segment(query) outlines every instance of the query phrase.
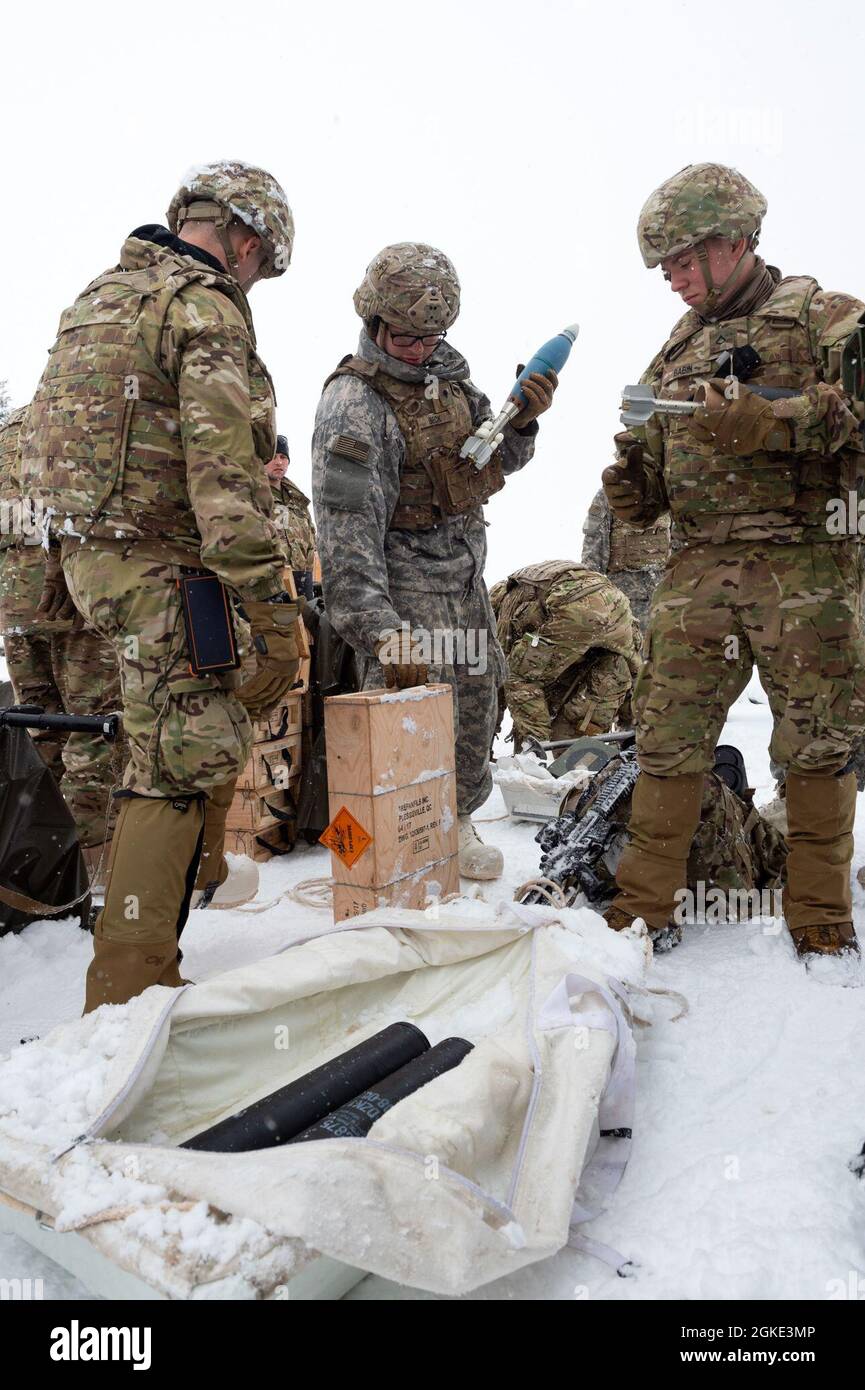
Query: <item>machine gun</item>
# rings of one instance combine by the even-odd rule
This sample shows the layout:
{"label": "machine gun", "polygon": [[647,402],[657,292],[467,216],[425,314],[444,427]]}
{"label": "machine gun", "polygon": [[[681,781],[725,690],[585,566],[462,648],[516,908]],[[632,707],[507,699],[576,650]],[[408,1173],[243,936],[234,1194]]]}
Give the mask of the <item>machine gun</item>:
{"label": "machine gun", "polygon": [[[609,882],[598,873],[599,864],[624,828],[624,818],[616,813],[625,811],[640,772],[635,751],[629,748],[618,756],[618,767],[608,763],[599,785],[594,783],[583,792],[575,808],[545,825],[537,834],[536,841],[541,846],[540,878],[558,886],[569,906],[581,890],[590,903],[605,897]],[[541,888],[528,885],[519,900],[524,903],[544,904],[549,901],[549,894]]]}
{"label": "machine gun", "polygon": [[101,716],[88,716],[69,714],[46,714],[41,706],[29,705],[15,705],[5,709],[0,709],[0,728],[18,728],[75,733],[79,732],[101,734],[106,741],[111,742],[116,740],[120,727],[120,717],[116,714]]}

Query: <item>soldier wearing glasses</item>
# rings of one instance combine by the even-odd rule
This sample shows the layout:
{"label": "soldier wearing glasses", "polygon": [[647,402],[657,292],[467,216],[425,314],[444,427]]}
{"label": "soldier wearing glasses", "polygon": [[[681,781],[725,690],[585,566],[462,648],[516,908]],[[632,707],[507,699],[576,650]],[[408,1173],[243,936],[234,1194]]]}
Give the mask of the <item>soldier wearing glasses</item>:
{"label": "soldier wearing glasses", "polygon": [[535,375],[524,386],[529,404],[515,417],[491,463],[480,472],[459,454],[464,441],[492,416],[489,400],[470,382],[467,361],[444,337],[459,313],[460,287],[454,266],[442,252],[422,243],[389,245],[373,259],[353,300],[364,325],[356,355],[345,358],[326,382],[317,413],[313,444],[313,491],[326,608],[334,627],[359,653],[364,669],[364,688],[405,688],[431,681],[448,681],[454,688],[460,868],[466,878],[495,878],[502,870],[501,852],[480,842],[470,817],[491,791],[489,751],[497,720],[497,697],[505,667],[483,578],[486,550],[483,504],[504,485],[505,476],[523,467],[533,454],[538,416],[551,405],[555,381]]}

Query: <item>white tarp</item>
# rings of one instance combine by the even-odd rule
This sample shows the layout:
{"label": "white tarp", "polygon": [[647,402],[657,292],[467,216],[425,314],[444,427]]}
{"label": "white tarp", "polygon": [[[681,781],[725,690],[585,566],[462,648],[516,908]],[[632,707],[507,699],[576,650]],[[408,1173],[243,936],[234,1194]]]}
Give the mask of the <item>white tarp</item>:
{"label": "white tarp", "polygon": [[[169,1297],[276,1297],[318,1253],[402,1283],[445,1294],[459,1294],[554,1253],[568,1242],[573,1220],[588,1221],[617,1180],[629,1147],[633,1042],[621,1008],[623,982],[640,983],[648,947],[639,933],[612,934],[592,912],[502,907],[461,900],[432,920],[424,912],[385,911],[327,928],[279,954],[181,991],[153,988],[138,999],[60,1027],[0,1062],[0,1195],[40,1212],[57,1231],[79,1231],[101,1252]],[[458,1034],[476,1045],[463,1062],[393,1108],[364,1139],[322,1141],[230,1156],[178,1149],[176,1144],[398,1020],[413,1021],[433,1042]]]}

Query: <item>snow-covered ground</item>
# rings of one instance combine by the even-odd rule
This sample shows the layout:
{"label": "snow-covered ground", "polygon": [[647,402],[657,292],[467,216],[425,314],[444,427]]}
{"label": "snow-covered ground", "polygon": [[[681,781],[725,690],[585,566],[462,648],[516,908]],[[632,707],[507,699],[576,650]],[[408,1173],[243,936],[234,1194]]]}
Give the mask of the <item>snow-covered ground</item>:
{"label": "snow-covered ground", "polygon": [[[865,1139],[865,972],[861,964],[817,979],[796,961],[789,938],[769,921],[689,929],[680,948],[654,962],[648,983],[684,995],[688,1012],[673,1023],[668,1001],[655,1001],[653,1023],[638,1030],[637,1116],[631,1164],[608,1212],[589,1227],[590,1236],[626,1254],[639,1267],[635,1278],[622,1280],[594,1258],[568,1251],[477,1292],[474,1299],[827,1299],[865,1290],[865,1187],[847,1167]],[[80,1008],[91,939],[72,923],[42,923],[0,940],[0,1054],[76,1015]],[[194,913],[184,935],[184,971],[197,980],[271,953],[292,940],[316,910],[287,898],[262,913]],[[506,900],[538,867],[532,827],[502,819],[504,804],[497,790],[477,816],[484,836],[501,847],[507,864],[503,881],[483,887],[488,901]],[[722,739],[742,748],[758,803],[772,796],[767,750],[769,722],[765,698],[755,680],[734,708]],[[78,1282],[15,1238],[0,1237],[0,1268],[6,1278],[43,1278],[46,1299],[88,1297]],[[326,875],[329,857],[322,848],[305,848],[263,866],[259,903],[268,902],[299,881]],[[370,1275],[349,1296],[355,1299],[431,1298]],[[865,938],[865,893],[854,884],[857,925]],[[865,811],[863,807],[854,868],[865,862]]]}

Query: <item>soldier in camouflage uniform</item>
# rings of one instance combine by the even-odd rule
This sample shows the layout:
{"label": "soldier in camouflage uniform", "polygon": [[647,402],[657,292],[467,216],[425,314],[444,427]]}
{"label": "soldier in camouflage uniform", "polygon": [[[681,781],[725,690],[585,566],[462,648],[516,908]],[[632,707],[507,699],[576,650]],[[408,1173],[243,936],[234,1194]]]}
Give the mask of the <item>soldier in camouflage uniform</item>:
{"label": "soldier in camouflage uniform", "polygon": [[[39,519],[22,499],[17,467],[18,440],[26,409],[15,410],[0,428],[0,503],[3,513],[3,528],[0,534],[0,628],[3,632],[6,658],[16,702],[41,706],[47,712],[102,716],[120,708],[119,667],[113,650],[97,633],[83,626],[79,614],[39,609],[52,561],[42,546]],[[57,779],[76,823],[89,868],[94,868],[112,824],[111,790],[119,782],[123,764],[122,746],[109,743],[97,735],[34,730],[31,738]]]}
{"label": "soldier in camouflage uniform", "polygon": [[[667,922],[699,815],[702,779],[728,711],[756,665],[774,717],[771,756],[786,769],[789,858],[783,911],[797,950],[803,957],[856,950],[849,881],[856,784],[847,766],[853,743],[865,729],[865,648],[860,634],[858,537],[834,534],[827,522],[835,498],[846,496],[864,459],[859,407],[841,388],[841,354],[865,307],[848,295],[824,292],[809,276],[784,278],[753,251],[767,203],[739,172],[719,165],[696,165],[679,172],[651,196],[640,215],[638,235],[646,265],[659,265],[690,308],[642,378],[661,396],[702,401],[695,415],[654,417],[621,445],[621,459],[602,478],[613,511],[636,527],[651,525],[666,508],[672,513],[674,554],[653,600],[645,662],[634,694],[642,772],[634,798],[630,846],[622,858],[610,925],[620,928],[639,915],[656,931]],[[726,371],[746,362],[749,382],[796,391],[790,399],[764,400]]]}
{"label": "soldier in camouflage uniform", "polygon": [[312,576],[315,554],[315,529],[309,511],[310,500],[287,475],[290,460],[287,440],[284,435],[278,435],[275,455],[266,468],[271,487],[274,519],[283,539],[290,567],[293,571],[298,594],[304,593],[308,599],[312,599]]}
{"label": "soldier in camouflage uniform", "polygon": [[562,560],[526,566],[493,587],[489,594],[498,625],[498,637],[509,664],[504,696],[512,717],[516,749],[528,738],[547,741],[608,732],[627,705],[640,663],[640,635],[627,598],[604,576],[574,562]]}
{"label": "soldier in camouflage uniform", "polygon": [[[284,601],[284,553],[271,518],[265,465],[275,453],[274,400],[269,375],[257,354],[247,292],[256,281],[284,273],[293,242],[293,219],[280,185],[265,171],[234,161],[190,170],[170,205],[167,228],[151,225],[137,228],[122,246],[120,263],[94,280],[61,318],[59,334],[22,431],[21,463],[25,489],[41,495],[62,538],[63,572],[76,606],[116,650],[121,670],[124,727],[131,751],[112,849],[104,908],[96,924],[93,961],[88,972],[86,1009],[127,1000],[151,984],[180,985],[178,944],[201,856],[210,842],[220,856],[227,804],[251,746],[251,719],[275,703],[297,675],[296,604]],[[185,632],[178,584],[187,572],[218,575],[249,625],[257,670],[240,684],[235,671],[195,674]]]}
{"label": "soldier in camouflage uniform", "polygon": [[653,525],[641,531],[620,520],[612,510],[604,492],[601,488],[591,503],[583,528],[582,565],[606,575],[629,599],[633,616],[644,635],[647,628],[652,594],[660,580],[670,549],[670,518],[668,513],[661,514]]}
{"label": "soldier in camouflage uniform", "polygon": [[[470,815],[488,797],[491,787],[489,755],[505,668],[483,579],[486,549],[483,503],[532,457],[538,415],[551,404],[554,380],[534,375],[526,384],[527,407],[505,429],[502,444],[482,471],[459,457],[461,446],[491,415],[489,401],[470,380],[466,359],[443,338],[459,312],[460,287],[453,265],[443,253],[425,244],[403,243],[385,248],[370,264],[353,301],[364,325],[356,356],[345,358],[326,383],[317,414],[313,443],[313,491],[326,609],[335,629],[353,646],[365,663],[364,688],[421,685],[429,677],[453,685],[461,872],[470,877],[495,878],[502,870],[501,852],[480,842]],[[423,660],[423,643],[409,640],[418,631],[439,643],[439,659]]]}

